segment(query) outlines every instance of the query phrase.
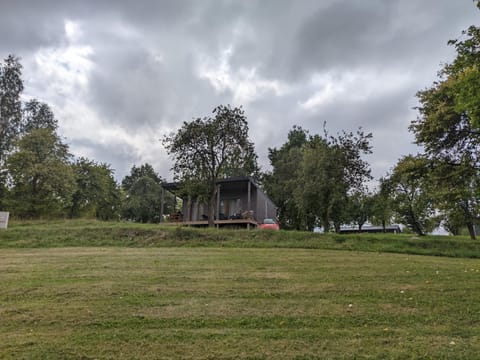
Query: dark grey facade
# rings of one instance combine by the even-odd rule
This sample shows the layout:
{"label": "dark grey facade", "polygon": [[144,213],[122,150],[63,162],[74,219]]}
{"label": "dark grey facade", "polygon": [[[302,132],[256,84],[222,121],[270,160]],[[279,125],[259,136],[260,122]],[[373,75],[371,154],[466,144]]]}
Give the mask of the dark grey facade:
{"label": "dark grey facade", "polygon": [[[277,209],[275,205],[255,182],[249,177],[233,177],[217,181],[219,189],[217,196],[216,213],[215,220],[229,220],[250,219],[260,223],[266,218],[276,219],[277,213]],[[207,204],[191,197],[183,197],[182,222],[195,222],[208,220],[208,209]]]}

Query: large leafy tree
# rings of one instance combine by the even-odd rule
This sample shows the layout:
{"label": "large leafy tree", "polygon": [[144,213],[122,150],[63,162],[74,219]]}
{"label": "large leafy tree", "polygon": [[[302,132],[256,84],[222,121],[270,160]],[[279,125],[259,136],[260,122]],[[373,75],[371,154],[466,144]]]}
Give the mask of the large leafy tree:
{"label": "large leafy tree", "polygon": [[254,147],[248,136],[248,125],[246,117],[242,108],[219,105],[213,111],[214,117],[197,118],[191,122],[185,122],[176,134],[164,137],[163,142],[169,154],[174,160],[173,170],[176,178],[186,187],[197,190],[199,196],[203,196],[208,200],[209,214],[209,226],[213,226],[214,222],[217,187],[217,180],[225,177],[238,175],[247,176],[254,176],[258,171]]}
{"label": "large leafy tree", "polygon": [[363,159],[363,155],[371,153],[370,139],[372,135],[359,129],[356,133],[341,132],[336,138],[325,133],[325,137],[315,136],[311,138],[303,153],[302,161],[297,175],[296,188],[294,192],[297,203],[304,214],[310,214],[321,221],[324,231],[329,231],[332,222],[336,231],[340,231],[340,225],[348,220],[348,196],[363,189],[365,181],[371,178],[369,164]]}
{"label": "large leafy tree", "polygon": [[8,194],[7,203],[13,214],[21,218],[51,217],[62,216],[71,204],[72,196],[75,190],[75,178],[69,162],[70,156],[67,145],[62,142],[55,132],[50,129],[35,129],[18,140],[16,144],[16,151],[9,156],[7,163],[8,170],[11,182],[11,188]]}
{"label": "large leafy tree", "polygon": [[21,103],[20,96],[23,89],[23,82],[21,76],[22,65],[20,63],[18,58],[10,54],[0,65],[0,210],[2,209],[6,191],[6,185],[7,173],[6,164],[7,156],[11,151],[16,137],[19,133],[22,119]]}
{"label": "large leafy tree", "polygon": [[416,120],[412,122],[410,129],[415,135],[417,144],[422,145],[425,149],[425,155],[428,159],[432,173],[431,181],[435,182],[435,190],[431,195],[435,199],[437,208],[446,216],[446,223],[455,233],[460,226],[460,222],[469,229],[471,237],[475,237],[473,227],[480,219],[478,178],[480,177],[480,94],[478,90],[480,86],[480,28],[472,26],[463,32],[460,39],[450,41],[449,45],[454,45],[457,55],[453,62],[445,65],[439,73],[439,79],[430,87],[417,93],[420,103],[418,110],[419,114]]}
{"label": "large leafy tree", "polygon": [[388,192],[391,194],[393,209],[396,215],[398,222],[405,224],[418,235],[422,236],[433,229],[438,223],[435,217],[435,209],[434,202],[432,198],[432,189],[429,175],[428,160],[421,156],[408,155],[399,160],[390,176],[385,179],[382,185],[389,188]]}
{"label": "large leafy tree", "polygon": [[307,131],[295,125],[289,133],[287,142],[278,149],[269,149],[269,157],[273,170],[265,175],[265,187],[269,195],[279,207],[280,220],[285,228],[304,229],[312,229],[319,221],[326,231],[330,230],[332,223],[337,231],[342,223],[349,220],[348,201],[350,194],[362,190],[366,180],[370,178],[370,171],[368,163],[363,160],[363,155],[371,153],[370,139],[373,135],[364,133],[360,128],[356,133],[341,132],[337,137],[331,136],[325,131],[324,136],[310,136]]}
{"label": "large leafy tree", "polygon": [[118,218],[121,201],[121,194],[113,175],[113,171],[108,164],[100,163],[81,157],[72,164],[72,168],[75,176],[76,188],[72,196],[72,200],[69,210],[69,215],[71,218],[80,217],[95,217],[104,220]]}

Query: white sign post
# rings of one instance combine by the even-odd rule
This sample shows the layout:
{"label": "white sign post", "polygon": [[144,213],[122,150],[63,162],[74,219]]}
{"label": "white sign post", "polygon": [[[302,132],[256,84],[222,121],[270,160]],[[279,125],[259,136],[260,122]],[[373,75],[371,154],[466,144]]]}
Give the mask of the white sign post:
{"label": "white sign post", "polygon": [[7,229],[8,225],[9,216],[9,212],[0,212],[0,229]]}

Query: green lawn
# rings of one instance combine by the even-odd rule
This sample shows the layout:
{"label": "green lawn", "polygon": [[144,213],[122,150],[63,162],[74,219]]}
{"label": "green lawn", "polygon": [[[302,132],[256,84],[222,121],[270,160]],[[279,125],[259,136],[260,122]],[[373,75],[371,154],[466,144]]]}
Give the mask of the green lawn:
{"label": "green lawn", "polygon": [[233,359],[394,358],[472,359],[480,356],[480,260],[472,259],[316,249],[190,247],[97,247],[20,248],[0,249],[0,358],[13,359],[88,359],[229,358]]}

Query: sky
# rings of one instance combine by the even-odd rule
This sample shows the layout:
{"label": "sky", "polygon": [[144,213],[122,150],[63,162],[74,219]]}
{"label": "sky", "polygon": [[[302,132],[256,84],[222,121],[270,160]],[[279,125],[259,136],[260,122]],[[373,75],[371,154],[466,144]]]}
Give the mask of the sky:
{"label": "sky", "polygon": [[313,134],[323,134],[324,122],[330,135],[362,129],[373,134],[373,153],[365,158],[370,164],[375,179],[385,175],[401,156],[420,151],[407,127],[416,117],[416,92],[432,85],[442,65],[453,60],[455,53],[448,40],[461,38],[461,32],[469,26],[480,24],[480,12],[471,0],[329,0],[91,0],[0,0],[0,56],[5,59],[9,53],[20,57],[23,66],[24,100],[35,98],[50,105],[59,121],[59,131],[73,155],[111,164],[119,181],[135,166],[149,162],[164,179],[172,180],[172,163],[161,143],[162,137],[176,131],[186,121],[212,115],[212,110],[220,104],[244,107],[251,135],[263,170],[269,170],[268,149],[281,146],[294,125],[299,125]]}

